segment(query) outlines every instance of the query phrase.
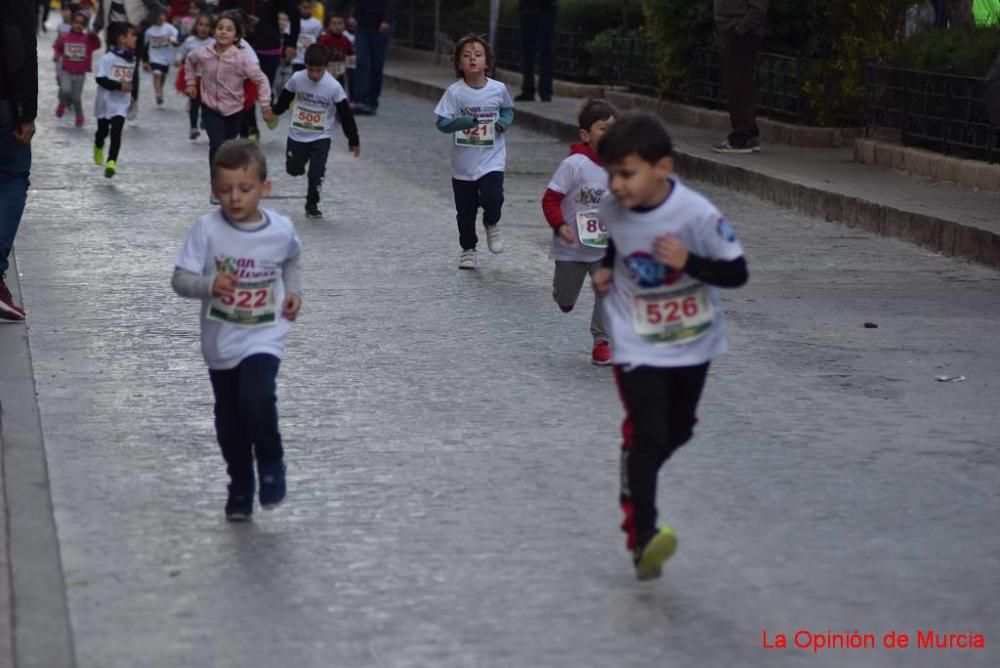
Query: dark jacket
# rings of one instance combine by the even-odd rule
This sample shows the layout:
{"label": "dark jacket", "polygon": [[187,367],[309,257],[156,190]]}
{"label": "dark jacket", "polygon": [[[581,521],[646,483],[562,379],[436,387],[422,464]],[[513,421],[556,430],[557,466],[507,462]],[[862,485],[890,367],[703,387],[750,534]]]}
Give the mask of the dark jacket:
{"label": "dark jacket", "polygon": [[393,23],[395,19],[395,0],[356,0],[343,2],[340,6],[355,18],[360,28],[371,30],[378,29],[381,23]]}
{"label": "dark jacket", "polygon": [[0,99],[11,106],[14,123],[32,122],[37,116],[38,73],[36,30],[37,5],[35,0],[1,0],[0,7]]}
{"label": "dark jacket", "polygon": [[[233,9],[241,9],[248,15],[256,16],[259,20],[252,30],[247,26],[246,38],[256,51],[277,49],[283,46],[296,46],[300,29],[300,16],[297,0],[220,0],[219,7],[220,12]],[[278,12],[285,12],[289,18],[289,35],[282,36],[278,26]]]}
{"label": "dark jacket", "polygon": [[768,0],[714,0],[714,14],[715,22],[720,33],[725,33],[731,30],[735,30],[737,34],[743,35],[752,33],[763,36],[765,30],[766,16],[768,5]]}

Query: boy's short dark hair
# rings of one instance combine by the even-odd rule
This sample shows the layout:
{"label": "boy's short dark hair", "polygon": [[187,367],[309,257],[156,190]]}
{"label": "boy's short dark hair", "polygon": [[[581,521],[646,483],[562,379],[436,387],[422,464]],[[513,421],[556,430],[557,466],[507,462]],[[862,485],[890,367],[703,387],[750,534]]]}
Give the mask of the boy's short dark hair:
{"label": "boy's short dark hair", "polygon": [[232,139],[223,143],[214,156],[212,164],[212,179],[214,180],[219,169],[225,169],[234,170],[256,166],[259,177],[262,182],[267,179],[267,169],[266,158],[258,144],[247,139]]}
{"label": "boy's short dark hair", "polygon": [[218,23],[224,19],[231,21],[235,27],[235,41],[237,42],[243,38],[244,34],[244,15],[243,10],[227,10],[218,15],[214,20],[212,26],[212,31],[214,32]]}
{"label": "boy's short dark hair", "polygon": [[306,48],[304,54],[304,62],[307,67],[324,67],[330,62],[331,56],[330,50],[324,44],[314,43]]}
{"label": "boy's short dark hair", "polygon": [[455,46],[453,57],[453,62],[457,76],[462,77],[462,72],[460,66],[460,59],[463,49],[470,44],[480,44],[484,49],[486,60],[486,71],[492,70],[494,59],[492,50],[486,38],[480,35],[469,33],[458,40]]}
{"label": "boy's short dark hair", "polygon": [[107,31],[107,42],[109,46],[117,47],[120,38],[129,34],[129,32],[134,32],[135,30],[134,26],[127,22],[112,22],[108,24]]}
{"label": "boy's short dark hair", "polygon": [[617,111],[613,105],[605,100],[601,99],[587,98],[583,102],[578,114],[578,122],[579,128],[589,132],[594,124],[599,121],[606,121],[617,115]]}
{"label": "boy's short dark hair", "polygon": [[650,113],[630,113],[618,118],[601,139],[598,146],[598,153],[603,163],[609,165],[622,162],[629,156],[633,155],[650,164],[658,163],[663,158],[672,156],[672,141],[662,120],[657,116]]}

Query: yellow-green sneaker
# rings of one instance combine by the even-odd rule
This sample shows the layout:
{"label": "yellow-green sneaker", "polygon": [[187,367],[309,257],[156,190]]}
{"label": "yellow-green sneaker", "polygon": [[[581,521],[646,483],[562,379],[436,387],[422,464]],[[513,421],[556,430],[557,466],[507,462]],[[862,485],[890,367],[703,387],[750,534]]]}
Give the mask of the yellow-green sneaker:
{"label": "yellow-green sneaker", "polygon": [[116,173],[116,161],[110,159],[105,166],[104,176],[108,178],[112,178]]}
{"label": "yellow-green sneaker", "polygon": [[635,550],[634,557],[637,579],[642,580],[648,580],[660,577],[662,573],[662,565],[677,550],[677,538],[672,528],[664,525],[648,538],[640,547]]}
{"label": "yellow-green sneaker", "polygon": [[93,155],[94,163],[99,166],[102,166],[104,163],[104,152],[102,147],[95,146],[94,148]]}

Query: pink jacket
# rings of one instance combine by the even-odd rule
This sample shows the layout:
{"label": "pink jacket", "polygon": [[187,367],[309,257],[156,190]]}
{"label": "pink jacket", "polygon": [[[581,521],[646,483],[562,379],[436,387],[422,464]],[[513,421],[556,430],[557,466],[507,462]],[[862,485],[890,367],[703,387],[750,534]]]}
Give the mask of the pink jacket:
{"label": "pink jacket", "polygon": [[101,47],[100,39],[96,33],[76,33],[71,30],[60,34],[53,46],[55,52],[60,58],[62,70],[70,74],[85,74],[91,71],[92,53]]}
{"label": "pink jacket", "polygon": [[271,89],[267,78],[256,63],[245,57],[238,47],[232,46],[220,55],[212,45],[193,50],[186,58],[184,67],[185,81],[193,82],[200,76],[200,96],[203,103],[221,115],[228,116],[243,110],[244,104],[244,80],[249,79],[256,84],[258,95],[258,102],[262,110],[271,108]]}

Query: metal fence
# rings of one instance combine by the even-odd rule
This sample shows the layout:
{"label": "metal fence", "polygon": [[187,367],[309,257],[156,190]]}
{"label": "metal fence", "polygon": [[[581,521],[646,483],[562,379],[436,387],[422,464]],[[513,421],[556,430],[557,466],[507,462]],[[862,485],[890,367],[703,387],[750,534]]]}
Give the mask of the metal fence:
{"label": "metal fence", "polygon": [[[558,79],[588,83],[598,83],[591,71],[591,58],[585,46],[595,37],[591,34],[561,31],[556,31],[553,45],[553,76]],[[496,43],[494,47],[496,63],[499,67],[520,71],[521,65],[520,31],[518,27],[507,25],[498,25],[496,35]],[[488,24],[470,24],[470,32],[484,35],[488,33]]]}
{"label": "metal fence", "polygon": [[396,14],[393,35],[394,41],[398,44],[412,48],[432,51],[436,48],[435,31],[435,15],[431,13],[401,11]]}
{"label": "metal fence", "polygon": [[866,125],[870,128],[886,128],[899,131],[903,145],[913,145],[949,154],[955,154],[994,162],[1000,155],[1000,129],[991,125],[987,106],[983,96],[985,81],[980,78],[936,73],[870,64],[866,68]]}

